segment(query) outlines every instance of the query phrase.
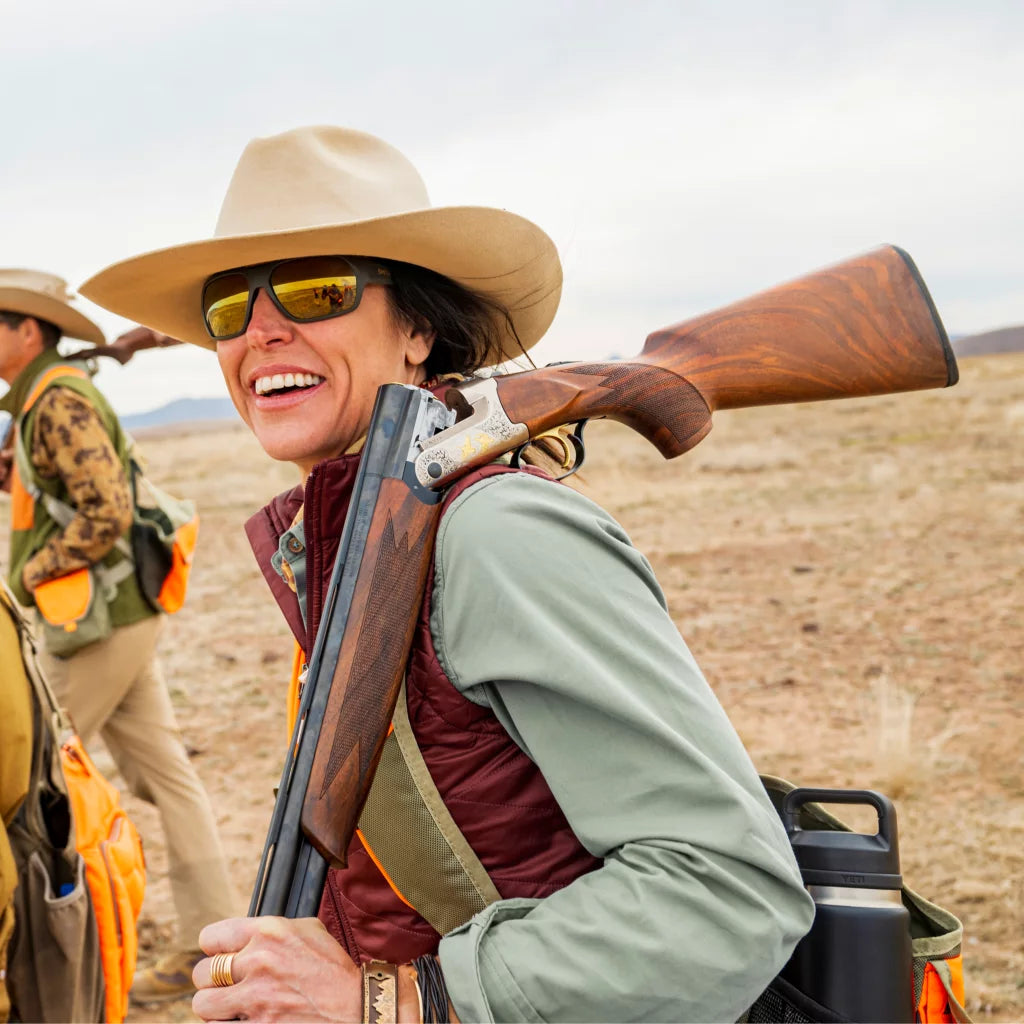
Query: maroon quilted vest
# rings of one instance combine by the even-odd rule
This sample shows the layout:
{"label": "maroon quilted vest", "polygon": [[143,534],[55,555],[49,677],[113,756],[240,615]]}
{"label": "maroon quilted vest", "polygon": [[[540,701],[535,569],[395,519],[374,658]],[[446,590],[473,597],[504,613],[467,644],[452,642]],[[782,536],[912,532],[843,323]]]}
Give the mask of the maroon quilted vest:
{"label": "maroon quilted vest", "polygon": [[[434,574],[431,570],[414,640],[406,678],[409,718],[426,765],[452,817],[489,874],[502,898],[547,896],[601,864],[581,846],[557,804],[539,769],[514,743],[491,712],[463,698],[446,677],[434,650],[428,623]],[[440,936],[419,914],[397,896],[356,836],[350,846],[348,867],[330,871],[318,917],[358,963],[375,958],[401,963],[437,949]],[[307,553],[307,613],[313,638],[318,624],[354,481],[359,456],[343,456],[317,465],[306,482],[304,519]],[[310,650],[296,598],[269,564],[280,535],[291,523],[303,499],[301,487],[281,495],[247,522],[246,530],[262,569],[303,650]],[[518,471],[498,464],[476,471],[453,488],[446,505],[462,490],[488,475]]]}

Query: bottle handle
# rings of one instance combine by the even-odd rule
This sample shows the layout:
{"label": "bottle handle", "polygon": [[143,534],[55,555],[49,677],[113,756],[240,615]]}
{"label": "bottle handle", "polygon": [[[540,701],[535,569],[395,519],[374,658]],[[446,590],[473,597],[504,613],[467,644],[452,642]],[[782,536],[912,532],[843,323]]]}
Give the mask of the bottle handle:
{"label": "bottle handle", "polygon": [[820,803],[868,805],[876,809],[878,821],[878,835],[891,849],[896,841],[896,810],[891,800],[883,794],[872,790],[798,787],[786,794],[782,803],[782,817],[788,835],[803,831],[799,823],[800,809],[805,805],[812,802]]}

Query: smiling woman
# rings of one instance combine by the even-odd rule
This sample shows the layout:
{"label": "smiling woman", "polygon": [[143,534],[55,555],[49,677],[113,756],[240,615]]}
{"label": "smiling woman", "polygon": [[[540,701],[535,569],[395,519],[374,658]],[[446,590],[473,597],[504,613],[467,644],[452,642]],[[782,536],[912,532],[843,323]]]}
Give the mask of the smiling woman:
{"label": "smiling woman", "polygon": [[[357,831],[344,869],[329,871],[318,920],[231,919],[205,927],[193,1009],[203,1019],[449,1020],[735,1020],[755,1001],[810,924],[812,910],[783,829],[738,739],[667,613],[649,564],[605,511],[536,470],[495,464],[476,471],[445,495],[435,551],[398,710],[412,790],[401,773],[379,771],[367,802],[383,810],[385,834]],[[321,625],[322,605],[378,387],[396,381],[431,389],[445,373],[465,374],[524,353],[544,334],[558,306],[562,270],[552,242],[538,227],[506,211],[475,207],[431,208],[415,168],[391,146],[359,132],[322,126],[253,141],[240,158],[213,239],[137,257],[111,267],[82,287],[90,299],[166,333],[214,350],[237,409],[269,455],[300,467],[304,485],[278,497],[246,524],[255,554],[306,659]],[[399,885],[409,840],[437,827],[457,857],[416,859],[412,888]]]}

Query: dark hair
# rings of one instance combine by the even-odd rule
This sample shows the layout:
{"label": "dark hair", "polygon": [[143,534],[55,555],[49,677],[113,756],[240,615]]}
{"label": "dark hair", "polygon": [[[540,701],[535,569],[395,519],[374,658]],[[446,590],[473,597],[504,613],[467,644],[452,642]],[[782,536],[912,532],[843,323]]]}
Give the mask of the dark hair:
{"label": "dark hair", "polygon": [[503,350],[503,323],[511,335],[519,341],[507,309],[498,302],[480,295],[433,271],[416,265],[390,260],[380,260],[391,272],[392,284],[388,291],[392,314],[422,330],[435,330],[436,340],[424,366],[429,376],[445,373],[469,374],[495,361],[494,354]]}
{"label": "dark hair", "polygon": [[21,313],[6,311],[0,311],[0,321],[12,329],[18,327],[27,319],[34,319],[41,331],[43,347],[47,349],[55,348],[62,336],[61,330],[55,325],[47,320]]}
{"label": "dark hair", "polygon": [[[521,352],[529,360],[505,306],[470,290],[442,275],[417,265],[382,259],[377,261],[389,268],[393,284],[387,289],[392,316],[411,323],[421,330],[433,329],[436,333],[434,345],[424,365],[429,378],[450,372],[468,375],[494,362],[494,353],[502,352],[505,330],[513,337]],[[519,454],[521,461],[541,469],[552,477],[563,478],[562,448],[549,438],[537,439]]]}

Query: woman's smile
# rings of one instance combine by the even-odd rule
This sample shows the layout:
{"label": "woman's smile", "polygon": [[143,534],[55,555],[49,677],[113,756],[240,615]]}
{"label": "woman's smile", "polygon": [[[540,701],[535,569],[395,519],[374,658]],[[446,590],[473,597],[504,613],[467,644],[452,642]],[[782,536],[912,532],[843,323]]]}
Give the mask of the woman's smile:
{"label": "woman's smile", "polygon": [[267,367],[257,374],[251,388],[257,396],[278,397],[292,393],[298,390],[306,390],[314,388],[323,383],[324,379],[321,375],[290,368]]}

